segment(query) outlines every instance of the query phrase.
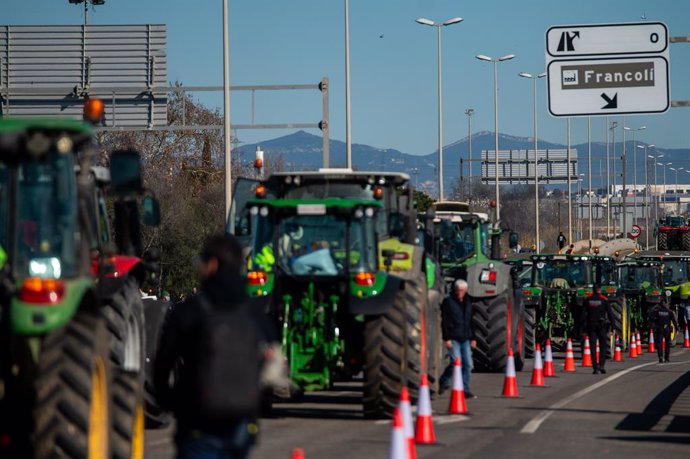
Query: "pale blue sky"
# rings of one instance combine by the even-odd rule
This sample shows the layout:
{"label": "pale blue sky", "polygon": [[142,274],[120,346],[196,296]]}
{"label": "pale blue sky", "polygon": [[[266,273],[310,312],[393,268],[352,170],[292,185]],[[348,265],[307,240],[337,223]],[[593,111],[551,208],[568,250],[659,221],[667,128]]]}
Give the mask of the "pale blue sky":
{"label": "pale blue sky", "polygon": [[[473,123],[476,131],[493,130],[493,86],[491,65],[473,58],[480,53],[494,57],[513,52],[517,58],[499,65],[500,131],[511,135],[532,136],[532,83],[516,75],[522,71],[537,73],[544,70],[544,33],[552,25],[640,21],[640,16],[667,23],[671,35],[690,35],[690,0],[489,0],[468,2],[457,0],[350,0],[352,121],[352,142],[399,149],[409,153],[429,153],[437,149],[436,30],[416,24],[413,19],[422,16],[441,21],[459,15],[465,22],[443,29],[444,145],[464,137],[467,131],[465,109],[472,106],[476,111]],[[231,84],[315,83],[327,75],[331,83],[331,137],[344,140],[344,31],[343,0],[230,0]],[[163,23],[168,25],[169,81],[179,80],[186,85],[218,85],[222,83],[222,0],[108,0],[88,17],[92,24]],[[77,24],[83,21],[82,9],[63,0],[2,0],[2,24]],[[289,94],[270,93],[257,96],[257,122],[316,122],[320,117],[320,94],[302,92]],[[647,125],[639,139],[663,147],[690,147],[690,108],[672,108],[665,115],[627,116],[627,126]],[[690,44],[672,44],[671,49],[671,92],[673,100],[690,100]],[[554,118],[547,114],[544,86],[540,81],[539,100],[539,137],[554,142],[565,143],[565,120]],[[233,93],[232,120],[242,124],[250,121],[250,95]],[[240,131],[239,138],[248,143],[285,134],[290,131]],[[573,120],[573,143],[586,141],[586,119]],[[593,139],[603,141],[605,128],[603,119],[593,119]],[[222,107],[222,94],[202,98],[214,107]]]}

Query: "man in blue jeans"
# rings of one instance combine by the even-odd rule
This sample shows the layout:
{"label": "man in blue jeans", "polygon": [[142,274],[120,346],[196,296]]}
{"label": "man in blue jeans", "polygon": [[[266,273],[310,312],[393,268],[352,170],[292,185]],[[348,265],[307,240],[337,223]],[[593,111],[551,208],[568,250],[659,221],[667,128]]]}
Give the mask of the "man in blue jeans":
{"label": "man in blue jeans", "polygon": [[473,338],[472,319],[472,306],[469,296],[467,295],[468,285],[466,281],[458,278],[453,285],[453,293],[444,300],[441,307],[442,311],[442,338],[447,349],[450,362],[440,379],[439,395],[450,388],[455,357],[461,358],[464,391],[467,398],[476,398],[469,389],[472,367],[473,369],[472,349],[476,347],[476,342]]}

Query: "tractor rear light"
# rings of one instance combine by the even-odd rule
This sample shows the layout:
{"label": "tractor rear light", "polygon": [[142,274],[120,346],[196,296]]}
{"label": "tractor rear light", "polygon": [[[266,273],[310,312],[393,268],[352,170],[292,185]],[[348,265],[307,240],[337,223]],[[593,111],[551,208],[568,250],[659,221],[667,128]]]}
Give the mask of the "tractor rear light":
{"label": "tractor rear light", "polygon": [[593,296],[594,294],[594,292],[590,291],[586,291],[585,294],[586,297],[589,298]]}
{"label": "tractor rear light", "polygon": [[94,98],[90,98],[85,101],[83,108],[83,119],[93,124],[99,124],[103,118],[105,112],[104,107],[104,102],[100,99]]}
{"label": "tractor rear light", "polygon": [[531,291],[529,290],[523,290],[523,292],[522,292],[524,296],[531,296]]}
{"label": "tractor rear light", "polygon": [[259,198],[264,198],[266,195],[267,191],[265,186],[260,184],[255,188],[255,196]]}
{"label": "tractor rear light", "polygon": [[409,253],[405,252],[395,252],[392,258],[394,260],[408,260],[410,257]]}
{"label": "tractor rear light", "polygon": [[487,270],[483,270],[481,273],[480,278],[480,282],[485,283],[490,283],[495,284],[497,279],[497,272],[495,271]]}
{"label": "tractor rear light", "polygon": [[655,290],[651,292],[651,295],[660,295],[661,293],[660,291],[656,290]]}
{"label": "tractor rear light", "polygon": [[378,200],[379,200],[383,198],[383,188],[380,186],[375,186],[373,190],[373,197]]}
{"label": "tractor rear light", "polygon": [[263,271],[250,271],[247,275],[249,285],[254,286],[262,286],[266,284],[268,279],[267,273]]}
{"label": "tractor rear light", "polygon": [[614,287],[608,287],[607,290],[608,293],[614,293],[616,292],[616,288]]}
{"label": "tractor rear light", "polygon": [[63,281],[55,279],[44,279],[37,277],[31,277],[24,280],[19,293],[19,299],[24,302],[38,304],[54,304],[60,301],[65,296],[65,285]]}
{"label": "tractor rear light", "polygon": [[373,286],[375,282],[376,278],[374,273],[366,272],[357,272],[354,276],[354,281],[356,285],[363,286]]}

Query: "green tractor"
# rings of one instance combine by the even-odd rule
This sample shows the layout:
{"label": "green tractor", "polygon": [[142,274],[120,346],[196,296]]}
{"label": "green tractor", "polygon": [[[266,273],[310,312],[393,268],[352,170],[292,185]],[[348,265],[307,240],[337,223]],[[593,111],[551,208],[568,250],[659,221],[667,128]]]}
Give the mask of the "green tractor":
{"label": "green tractor", "polygon": [[448,289],[457,278],[467,279],[469,289],[468,293],[472,298],[474,310],[473,318],[477,347],[473,352],[474,366],[477,371],[504,371],[509,349],[513,350],[517,369],[522,370],[524,357],[533,355],[534,348],[534,323],[532,311],[524,309],[522,295],[517,279],[517,271],[509,264],[500,261],[500,238],[502,231],[491,224],[487,213],[470,212],[468,204],[460,202],[440,202],[432,205],[424,219],[424,228],[433,228],[433,237],[444,277]]}
{"label": "green tractor", "polygon": [[648,316],[651,309],[660,302],[664,294],[663,281],[661,273],[661,263],[657,261],[646,261],[633,258],[629,258],[618,265],[621,287],[626,297],[629,310],[629,330],[649,330]]}
{"label": "green tractor", "polygon": [[[137,286],[146,276],[146,262],[129,255],[132,248],[139,248],[136,196],[141,192],[139,156],[134,152],[112,153],[111,158],[112,188],[116,190],[115,209],[115,243],[111,240],[104,190],[110,179],[108,170],[94,165],[97,158],[91,126],[82,122],[65,119],[27,119],[0,119],[0,239],[2,266],[0,277],[0,393],[0,450],[3,456],[34,457],[134,457],[143,455],[143,419],[144,328],[139,319],[143,313]],[[155,213],[158,204],[149,199],[146,206]]]}
{"label": "green tractor", "polygon": [[681,216],[667,216],[659,221],[656,226],[655,231],[657,239],[657,247],[659,251],[690,251],[690,227],[685,217]]}
{"label": "green tractor", "polygon": [[[421,374],[428,375],[432,390],[436,387],[442,368],[443,351],[440,333],[440,303],[443,292],[443,283],[433,259],[417,244],[416,214],[408,175],[399,174],[356,172],[330,169],[317,172],[283,173],[275,174],[262,182],[241,179],[236,182],[232,208],[227,231],[245,240],[250,263],[249,283],[257,282],[252,277],[260,277],[258,300],[281,327],[291,380],[298,390],[328,389],[336,378],[350,378],[361,370],[364,375],[364,410],[367,417],[390,416],[402,386],[408,386],[413,400],[417,395]],[[328,247],[335,266],[329,265],[325,272],[310,265],[279,265],[277,254],[289,250],[278,241],[291,241],[290,251],[306,248],[300,241],[308,228],[309,237],[323,235]],[[347,236],[347,228],[361,226],[366,243],[352,235],[338,241],[336,235]],[[273,271],[268,270],[264,257],[277,260]],[[293,228],[290,219],[305,220],[298,230]],[[305,249],[314,253],[327,253],[317,245]],[[275,245],[268,251],[265,241],[272,236]],[[321,230],[310,221],[324,220]],[[314,347],[314,343],[324,343],[321,350]],[[288,208],[281,211],[281,203]]]}

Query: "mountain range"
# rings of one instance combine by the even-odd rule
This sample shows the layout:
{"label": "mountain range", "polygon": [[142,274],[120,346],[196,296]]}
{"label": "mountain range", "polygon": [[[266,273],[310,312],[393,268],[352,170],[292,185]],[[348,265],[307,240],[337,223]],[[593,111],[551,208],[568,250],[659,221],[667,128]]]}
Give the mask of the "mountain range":
{"label": "mountain range", "polygon": [[[438,150],[427,154],[414,154],[393,149],[378,148],[363,144],[352,144],[353,168],[361,170],[399,172],[408,173],[420,189],[435,190],[438,159]],[[253,161],[257,147],[263,149],[266,162],[281,160],[286,170],[315,170],[322,166],[322,137],[302,131],[297,132],[258,143],[243,145],[232,150],[235,158],[239,157],[242,162]],[[464,162],[464,174],[466,179],[468,172],[468,153],[469,139],[466,137],[443,147],[444,166],[444,185],[447,191],[456,182],[460,174],[460,157]],[[480,159],[482,150],[494,151],[494,132],[483,131],[472,134],[473,174],[477,176],[480,170]],[[592,142],[592,173],[593,187],[605,183],[605,172],[606,144],[602,142]],[[520,137],[499,133],[499,150],[524,150],[533,148],[534,140],[530,137]],[[344,167],[346,162],[346,142],[330,139],[330,167]],[[664,155],[663,162],[683,164],[690,154],[690,149],[666,149],[656,147],[655,151]],[[580,174],[587,171],[587,143],[570,145],[578,152]],[[634,142],[627,140],[626,145],[628,160],[628,183],[632,183]],[[638,184],[644,183],[644,150],[638,148],[637,163]],[[617,142],[615,150],[616,158],[617,183],[621,184],[620,173],[620,158],[623,142]],[[565,145],[539,140],[539,149],[566,149]],[[678,177],[680,183],[690,183],[690,175],[681,172]],[[675,183],[675,173],[667,170],[667,183]],[[659,184],[663,179],[663,168],[658,166],[657,177]],[[613,148],[610,144],[610,153],[613,167]],[[649,181],[653,184],[653,174]],[[550,185],[556,188],[563,185]],[[640,141],[637,145],[646,145]]]}

